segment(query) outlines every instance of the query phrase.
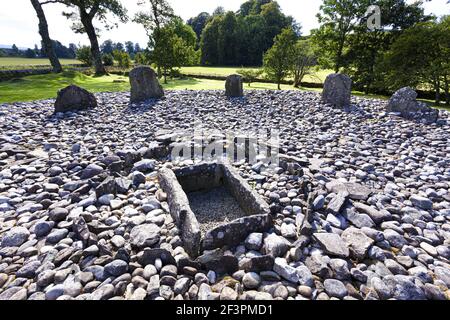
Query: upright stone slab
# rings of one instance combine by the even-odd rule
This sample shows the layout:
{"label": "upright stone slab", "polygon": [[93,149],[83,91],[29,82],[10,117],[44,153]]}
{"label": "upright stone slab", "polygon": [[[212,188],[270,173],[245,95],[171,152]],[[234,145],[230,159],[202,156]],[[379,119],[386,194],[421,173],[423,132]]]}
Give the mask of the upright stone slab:
{"label": "upright stone slab", "polygon": [[57,95],[57,98],[55,104],[55,113],[61,112],[76,111],[91,108],[97,107],[97,102],[95,96],[91,93],[84,89],[74,85],[69,86],[60,90]]}
{"label": "upright stone slab", "polygon": [[131,103],[139,102],[154,98],[158,99],[164,96],[164,92],[159,82],[156,74],[154,70],[149,67],[142,66],[134,68],[129,75],[131,87]]}
{"label": "upright stone slab", "polygon": [[236,75],[231,75],[227,77],[225,86],[226,92],[226,96],[229,97],[241,97],[244,95],[243,90],[243,81],[242,76],[234,74]]}
{"label": "upright stone slab", "polygon": [[386,111],[390,113],[398,113],[402,117],[411,120],[420,120],[424,121],[428,123],[433,123],[437,121],[439,117],[439,111],[429,107],[424,103],[420,102],[416,100],[418,94],[412,88],[408,87],[404,87],[394,93],[389,102],[387,106]]}
{"label": "upright stone slab", "polygon": [[347,75],[341,74],[330,74],[326,79],[323,90],[322,97],[323,102],[331,104],[337,107],[342,108],[350,105],[351,101],[351,94],[352,80]]}

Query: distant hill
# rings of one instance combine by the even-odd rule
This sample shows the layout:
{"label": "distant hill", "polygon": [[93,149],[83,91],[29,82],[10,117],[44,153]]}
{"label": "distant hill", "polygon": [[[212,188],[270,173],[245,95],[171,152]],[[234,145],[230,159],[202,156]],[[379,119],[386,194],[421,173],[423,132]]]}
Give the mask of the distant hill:
{"label": "distant hill", "polygon": [[[0,44],[0,49],[11,49],[12,47],[12,45],[8,45]],[[20,51],[21,50],[26,50],[29,48],[23,47],[18,47]]]}

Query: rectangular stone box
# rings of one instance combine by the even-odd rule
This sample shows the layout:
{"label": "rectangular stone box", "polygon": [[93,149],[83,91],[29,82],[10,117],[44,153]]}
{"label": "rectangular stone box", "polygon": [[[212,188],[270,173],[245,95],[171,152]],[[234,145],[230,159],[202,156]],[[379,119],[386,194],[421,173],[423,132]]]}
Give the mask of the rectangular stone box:
{"label": "rectangular stone box", "polygon": [[164,168],[159,171],[159,181],[162,189],[167,195],[170,213],[180,229],[184,247],[189,256],[196,258],[203,250],[211,250],[226,246],[230,247],[238,245],[251,233],[268,231],[273,225],[268,204],[250,186],[239,174],[235,169],[228,164],[218,163],[206,163],[174,170]]}

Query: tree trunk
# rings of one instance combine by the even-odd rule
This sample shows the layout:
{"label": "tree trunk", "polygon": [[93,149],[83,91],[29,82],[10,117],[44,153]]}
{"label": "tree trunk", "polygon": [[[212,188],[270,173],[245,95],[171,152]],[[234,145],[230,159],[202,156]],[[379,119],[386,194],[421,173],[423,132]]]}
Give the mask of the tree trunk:
{"label": "tree trunk", "polygon": [[91,52],[93,61],[95,68],[95,75],[99,76],[107,74],[106,70],[103,64],[101,55],[99,47],[98,40],[95,29],[93,25],[92,20],[86,12],[80,9],[80,15],[81,21],[88,36],[90,41],[91,47]]}
{"label": "tree trunk", "polygon": [[48,29],[48,25],[44,11],[43,11],[41,3],[37,0],[30,0],[36,12],[37,16],[39,20],[39,33],[41,36],[44,49],[49,59],[53,69],[53,72],[58,73],[62,72],[62,67],[58,58],[56,55],[52,41],[50,37]]}

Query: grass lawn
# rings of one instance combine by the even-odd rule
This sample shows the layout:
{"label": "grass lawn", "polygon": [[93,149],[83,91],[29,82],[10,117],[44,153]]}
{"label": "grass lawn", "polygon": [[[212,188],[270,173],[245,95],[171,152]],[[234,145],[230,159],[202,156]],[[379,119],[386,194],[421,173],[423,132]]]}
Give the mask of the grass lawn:
{"label": "grass lawn", "polygon": [[[0,57],[0,68],[2,67],[13,66],[23,66],[44,65],[50,65],[49,59],[45,58],[28,58],[6,57]],[[70,64],[81,64],[81,62],[75,59],[60,59],[61,64],[65,65]]]}
{"label": "grass lawn", "polygon": [[[237,70],[242,69],[256,69],[254,68],[228,67],[211,67],[196,66],[192,67],[183,67],[179,70],[184,74],[197,75],[205,75],[222,76],[226,76],[237,73]],[[309,75],[305,77],[304,82],[323,83],[328,75],[334,71],[330,70],[320,70],[314,74],[316,75]]]}
{"label": "grass lawn", "polygon": [[[71,71],[67,71],[59,74],[36,75],[0,82],[0,103],[12,103],[54,98],[59,90],[71,84],[75,84],[92,92],[107,92],[128,91],[130,88],[128,77],[116,75],[111,75],[99,77],[89,76],[79,72]],[[169,80],[167,84],[162,84],[166,90],[224,90],[224,81],[216,80],[188,78],[189,79],[181,79]],[[276,84],[268,83],[252,83],[250,88],[246,83],[243,90],[277,90]],[[354,91],[353,95],[365,98],[382,99],[387,100],[389,97],[377,95],[366,95],[361,92]],[[299,90],[289,85],[281,85],[282,90]],[[323,89],[300,88],[300,90],[320,92]],[[428,100],[421,100],[433,106],[435,102]],[[449,110],[448,106],[443,105],[435,107],[439,108]]]}
{"label": "grass lawn", "polygon": [[[8,103],[29,101],[52,98],[56,97],[57,91],[71,84],[75,84],[92,92],[100,92],[109,91],[113,92],[130,90],[130,86],[127,77],[115,75],[111,75],[99,77],[88,76],[80,72],[68,71],[61,74],[52,74],[28,76],[23,78],[0,82],[0,103]],[[180,80],[170,80],[167,84],[163,84],[163,87],[168,90],[182,90],[186,89],[193,90],[209,90],[224,89],[224,81],[203,79],[182,79]],[[276,89],[276,84],[255,83],[250,87],[246,86],[247,89]],[[281,89],[293,89],[293,87],[285,85]],[[125,81],[116,84],[112,81]]]}

